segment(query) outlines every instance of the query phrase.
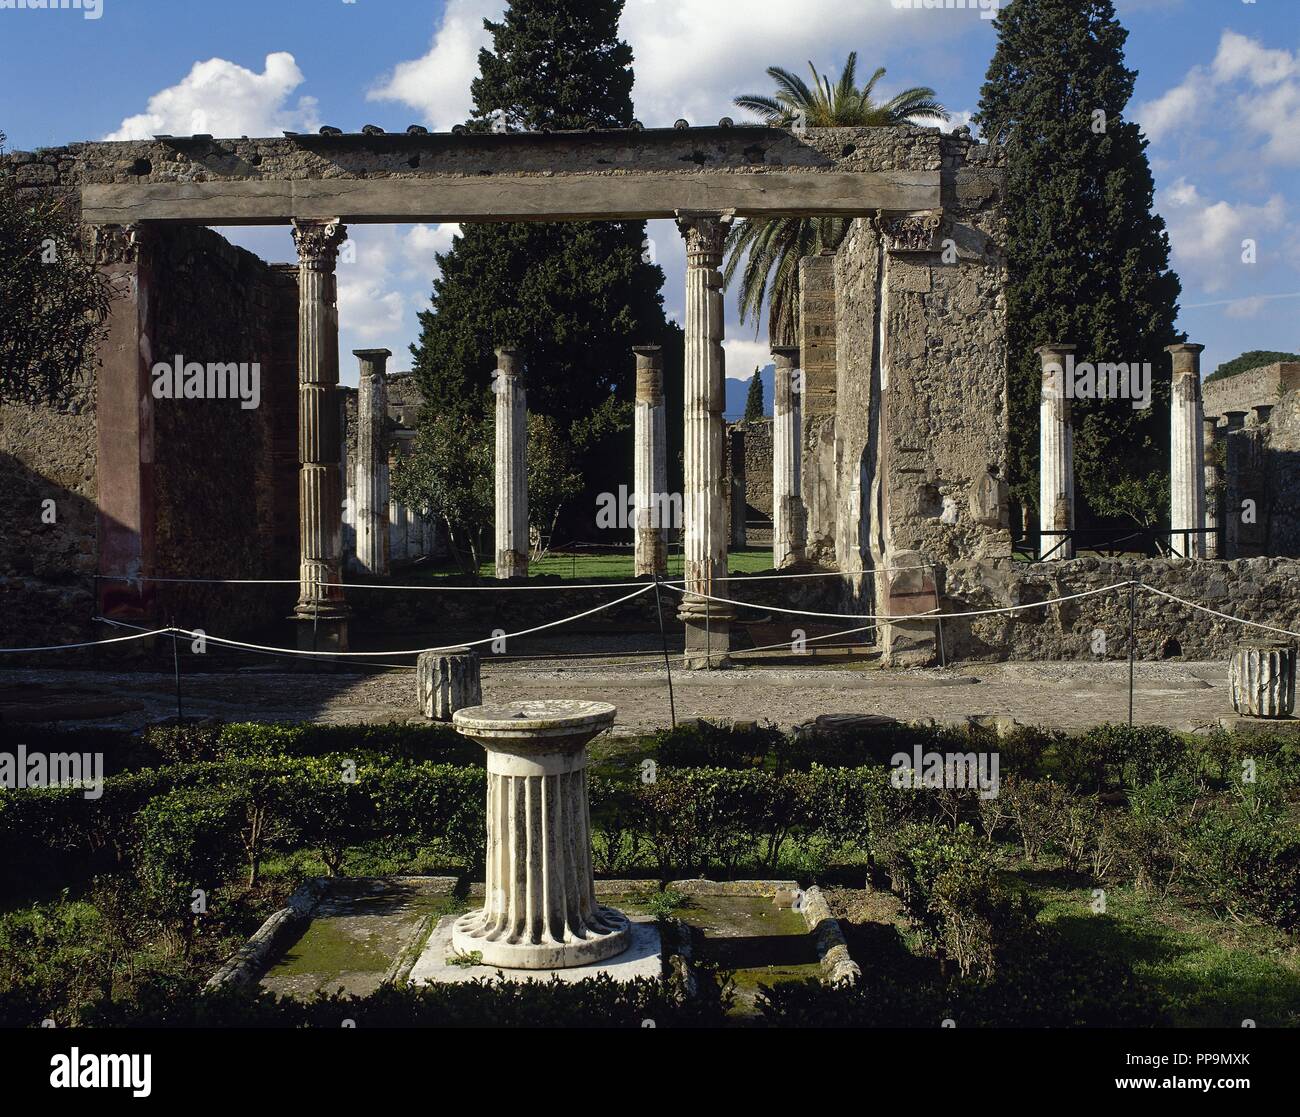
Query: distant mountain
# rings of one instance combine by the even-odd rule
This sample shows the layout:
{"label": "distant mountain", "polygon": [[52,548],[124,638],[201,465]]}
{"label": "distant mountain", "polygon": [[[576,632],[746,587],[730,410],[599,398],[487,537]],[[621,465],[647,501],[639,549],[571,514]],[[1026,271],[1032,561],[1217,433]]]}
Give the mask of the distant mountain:
{"label": "distant mountain", "polygon": [[[724,417],[727,422],[737,421],[743,418],[749,388],[753,375],[743,380],[728,377],[725,382],[726,393]],[[770,364],[760,370],[759,374],[762,381],[764,394],[764,413],[770,418],[773,413],[775,365]]]}

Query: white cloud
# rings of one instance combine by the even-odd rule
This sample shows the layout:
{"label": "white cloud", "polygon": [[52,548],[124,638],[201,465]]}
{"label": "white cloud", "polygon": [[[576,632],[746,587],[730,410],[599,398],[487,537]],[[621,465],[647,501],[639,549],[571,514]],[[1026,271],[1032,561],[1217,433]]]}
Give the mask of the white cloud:
{"label": "white cloud", "polygon": [[445,131],[468,118],[472,106],[470,83],[478,74],[478,50],[489,43],[489,35],[483,27],[484,18],[499,19],[506,5],[498,0],[449,0],[440,26],[427,53],[417,59],[400,63],[366,95],[369,100],[399,101],[421,111],[424,125],[438,131]]}
{"label": "white cloud", "polygon": [[1157,142],[1185,130],[1204,129],[1216,120],[1230,119],[1231,125],[1263,141],[1262,153],[1267,161],[1286,165],[1300,163],[1300,52],[1267,48],[1256,40],[1227,29],[1223,32],[1211,67],[1193,66],[1182,81],[1158,98],[1139,107],[1136,113],[1149,137]]}
{"label": "white cloud", "polygon": [[1211,202],[1187,178],[1180,178],[1161,193],[1159,209],[1166,215],[1175,262],[1182,277],[1196,281],[1206,292],[1222,291],[1233,281],[1241,279],[1247,266],[1242,260],[1244,239],[1256,241],[1258,258],[1261,262],[1269,254],[1270,234],[1286,226],[1286,208],[1283,196],[1276,194],[1260,205],[1234,204],[1223,200]]}
{"label": "white cloud", "polygon": [[762,342],[737,338],[723,340],[727,378],[747,381],[753,374],[755,368],[761,368],[771,363],[773,359],[768,345]]}
{"label": "white cloud", "polygon": [[[636,80],[633,95],[637,115],[648,127],[665,126],[681,116],[697,124],[715,123],[722,115],[740,118],[732,100],[739,93],[769,90],[771,83],[764,71],[768,65],[784,65],[805,75],[809,58],[823,71],[837,72],[853,43],[867,45],[886,37],[893,45],[911,40],[928,44],[974,32],[992,36],[991,23],[973,10],[897,10],[887,0],[847,3],[842,0],[801,0],[795,19],[786,0],[627,0],[619,31],[633,49]],[[477,51],[489,42],[481,19],[499,17],[505,6],[500,0],[451,0],[429,50],[417,59],[401,62],[370,91],[370,99],[400,101],[422,112],[429,127],[443,130],[469,116],[469,84],[478,71]]]}
{"label": "white cloud", "polygon": [[312,130],[316,124],[316,100],[302,96],[292,108],[286,103],[289,96],[305,79],[292,54],[278,51],[266,56],[264,71],[260,74],[222,58],[197,62],[182,81],[151,96],[145,112],[124,119],[120,127],[104,138],[110,140],[146,139],[158,134],[188,135],[206,133],[221,137],[274,135],[283,130]]}
{"label": "white cloud", "polygon": [[1257,297],[1249,297],[1229,302],[1225,310],[1225,315],[1230,318],[1241,320],[1253,319],[1259,317],[1267,304],[1265,299]]}

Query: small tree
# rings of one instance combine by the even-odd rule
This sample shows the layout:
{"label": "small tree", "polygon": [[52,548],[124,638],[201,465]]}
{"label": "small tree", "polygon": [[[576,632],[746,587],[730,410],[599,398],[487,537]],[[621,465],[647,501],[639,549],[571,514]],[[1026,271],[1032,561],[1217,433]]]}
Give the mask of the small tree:
{"label": "small tree", "polygon": [[[48,190],[21,197],[11,172],[0,168],[0,399],[31,404],[63,404],[73,397],[94,360],[95,347],[104,330],[110,299],[110,291],[84,253],[74,204],[67,195]],[[0,150],[6,137],[0,131]]]}
{"label": "small tree", "polygon": [[557,421],[551,417],[529,413],[527,420],[528,439],[527,456],[527,478],[531,534],[534,538],[533,555],[540,554],[542,537],[551,537],[563,506],[583,489],[582,475],[573,467],[571,443],[564,436]]}
{"label": "small tree", "polygon": [[453,555],[463,573],[476,575],[480,565],[480,540],[493,521],[494,507],[492,423],[453,413],[434,415],[426,414],[413,441],[411,453],[396,460],[390,486],[396,498],[411,507],[424,509],[445,523]]}
{"label": "small tree", "polygon": [[765,414],[764,396],[760,370],[756,367],[749,385],[743,417],[743,421],[748,422],[763,418]]}

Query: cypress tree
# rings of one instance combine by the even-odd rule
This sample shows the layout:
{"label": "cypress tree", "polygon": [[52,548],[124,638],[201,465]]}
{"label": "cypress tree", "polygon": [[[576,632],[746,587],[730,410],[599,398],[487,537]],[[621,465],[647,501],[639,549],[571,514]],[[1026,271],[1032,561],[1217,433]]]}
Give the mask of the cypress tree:
{"label": "cypress tree", "polygon": [[1077,344],[1076,361],[1150,362],[1155,393],[1150,409],[1134,409],[1128,399],[1074,402],[1076,480],[1082,526],[1090,516],[1153,523],[1167,517],[1170,359],[1162,348],[1181,339],[1175,328],[1180,282],[1169,266],[1169,243],[1163,220],[1152,211],[1154,185],[1140,128],[1123,115],[1133,91],[1135,72],[1124,67],[1125,30],[1117,20],[1111,0],[1013,0],[997,15],[998,45],[987,73],[976,121],[987,141],[1007,146],[1008,355],[1011,482],[1019,500],[1037,505],[1040,362],[1034,348],[1054,340]]}
{"label": "cypress tree", "polygon": [[764,396],[760,370],[756,368],[749,385],[743,417],[743,421],[747,422],[763,418],[765,414]]}
{"label": "cypress tree", "polygon": [[[680,398],[681,332],[665,318],[660,290],[664,275],[646,250],[644,221],[468,224],[447,253],[436,256],[441,275],[433,282],[432,307],[420,314],[421,337],[412,348],[414,372],[433,413],[486,414],[495,346],[509,342],[523,349],[530,411],[551,416],[574,448],[577,461],[594,488],[606,488],[631,473],[631,402],[635,390],[633,344],[664,344],[669,405]],[[484,20],[493,44],[479,52],[479,76],[472,82],[473,111],[467,127],[476,132],[631,126],[632,51],[617,33],[624,0],[513,0],[500,22]]]}

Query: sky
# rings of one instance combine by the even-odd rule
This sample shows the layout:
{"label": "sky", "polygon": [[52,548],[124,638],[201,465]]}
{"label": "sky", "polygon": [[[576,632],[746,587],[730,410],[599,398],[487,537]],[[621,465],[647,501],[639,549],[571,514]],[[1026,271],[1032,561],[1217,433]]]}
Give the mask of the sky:
{"label": "sky", "polygon": [[[10,150],[28,150],[80,140],[142,138],[157,134],[271,135],[329,124],[354,132],[368,122],[396,132],[415,122],[442,131],[467,118],[478,49],[489,41],[481,22],[504,11],[502,0],[74,0],[86,10],[30,10],[26,0],[0,0],[0,125]],[[1179,327],[1205,347],[1205,371],[1249,349],[1300,350],[1300,0],[1116,0],[1118,14],[1130,33],[1126,63],[1139,74],[1128,116],[1142,123],[1157,186],[1156,207],[1169,225],[1175,269],[1184,281]],[[883,94],[929,84],[952,114],[952,126],[968,122],[995,45],[995,30],[976,0],[955,8],[895,7],[896,0],[627,0],[620,30],[635,51],[635,114],[648,127],[746,118],[731,102],[740,93],[770,91],[767,66],[838,73],[849,50],[859,51],[859,74],[884,65]],[[357,382],[354,348],[387,347],[393,351],[392,372],[409,368],[409,346],[418,336],[417,312],[428,307],[436,253],[452,244],[456,226],[353,226],[354,255],[338,266],[343,382]],[[670,317],[682,321],[685,260],[681,239],[670,221],[648,223],[656,260],[665,270],[664,304]],[[744,380],[769,359],[761,333],[738,321],[734,293],[728,293],[727,376]],[[225,236],[272,262],[296,260],[287,228],[222,229]]]}

